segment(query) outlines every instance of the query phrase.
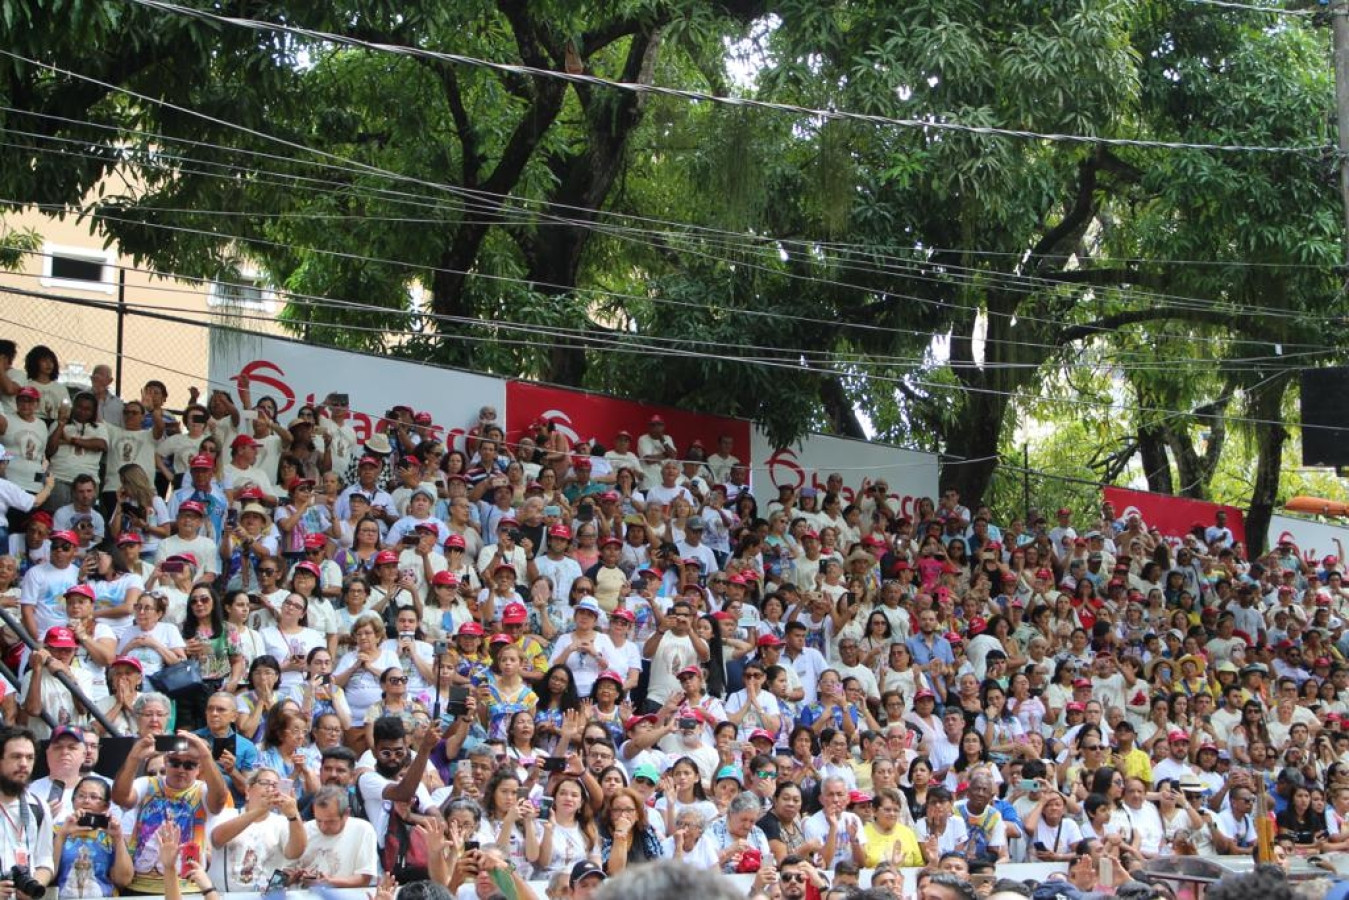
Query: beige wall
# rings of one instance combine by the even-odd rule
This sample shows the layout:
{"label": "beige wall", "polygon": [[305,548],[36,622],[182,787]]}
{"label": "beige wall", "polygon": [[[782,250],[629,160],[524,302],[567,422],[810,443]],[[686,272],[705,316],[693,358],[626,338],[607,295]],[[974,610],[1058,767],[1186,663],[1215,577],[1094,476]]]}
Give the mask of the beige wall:
{"label": "beige wall", "polygon": [[[90,222],[71,216],[63,220],[29,210],[4,216],[3,225],[9,229],[31,229],[43,238],[43,254],[26,254],[18,271],[0,271],[0,290],[11,288],[86,302],[117,303],[119,267],[125,267],[125,301],[129,311],[124,320],[122,381],[117,390],[123,398],[138,397],[144,382],[157,377],[168,385],[170,407],[178,408],[187,401],[189,385],[197,385],[206,394],[209,322],[229,322],[231,307],[215,303],[216,290],[208,283],[158,277],[117,252],[116,244],[105,247],[105,236]],[[87,385],[90,371],[101,362],[116,368],[117,318],[116,311],[7,292],[0,293],[0,336],[17,341],[20,367],[26,350],[39,343],[52,347],[60,362],[64,380],[73,385]],[[51,279],[48,252],[104,258],[104,284]],[[247,316],[265,317],[267,321],[245,320],[237,323],[243,327],[269,333],[281,332],[271,319],[282,305],[269,295],[262,304],[241,310]],[[195,324],[167,322],[134,314],[138,311],[161,311]]]}

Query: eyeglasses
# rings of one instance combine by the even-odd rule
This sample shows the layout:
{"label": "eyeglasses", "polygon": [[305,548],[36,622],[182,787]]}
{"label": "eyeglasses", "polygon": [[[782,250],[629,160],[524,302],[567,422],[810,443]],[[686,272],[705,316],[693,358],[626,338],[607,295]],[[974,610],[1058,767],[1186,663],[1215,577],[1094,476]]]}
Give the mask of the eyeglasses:
{"label": "eyeglasses", "polygon": [[787,873],[781,873],[779,877],[780,881],[788,883],[805,882],[805,877],[804,873],[789,872]]}
{"label": "eyeglasses", "polygon": [[630,814],[635,815],[637,811],[635,807],[627,806],[623,807],[613,807],[611,811],[615,814]]}
{"label": "eyeglasses", "polygon": [[254,782],[255,787],[256,786],[271,788],[280,788],[280,782],[275,780],[268,779],[264,780],[260,779]]}
{"label": "eyeglasses", "polygon": [[403,756],[406,752],[405,748],[385,748],[377,751],[376,755],[381,758],[389,759]]}
{"label": "eyeglasses", "polygon": [[282,604],[283,608],[299,609],[302,610],[306,609],[306,605],[304,603],[293,601],[287,601]]}
{"label": "eyeglasses", "polygon": [[776,779],[778,776],[778,772],[774,770],[765,770],[763,771],[757,771],[754,773],[757,778],[764,779]]}
{"label": "eyeglasses", "polygon": [[406,684],[410,680],[405,676],[392,676],[385,680],[385,684]]}
{"label": "eyeglasses", "polygon": [[273,575],[278,573],[279,569],[268,567],[263,567],[256,570],[259,575]]}
{"label": "eyeglasses", "polygon": [[57,552],[73,550],[75,545],[67,542],[61,542],[52,542],[50,549]]}
{"label": "eyeglasses", "polygon": [[133,608],[136,611],[153,611],[158,610],[156,606],[152,604],[135,604]]}
{"label": "eyeglasses", "polygon": [[1095,751],[1103,749],[1101,744],[1095,745],[1084,745],[1082,749],[1086,751]]}
{"label": "eyeglasses", "polygon": [[190,603],[206,603],[211,602],[213,598],[209,595],[202,595],[198,596],[194,596],[190,598]]}
{"label": "eyeglasses", "polygon": [[166,761],[168,767],[189,770],[197,769],[199,765],[198,761],[191,759],[186,759],[168,758]]}

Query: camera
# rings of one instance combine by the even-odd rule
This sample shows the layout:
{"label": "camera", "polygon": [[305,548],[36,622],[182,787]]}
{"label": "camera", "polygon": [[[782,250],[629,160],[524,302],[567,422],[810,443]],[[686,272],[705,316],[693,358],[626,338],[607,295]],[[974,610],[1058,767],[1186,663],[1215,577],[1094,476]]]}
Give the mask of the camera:
{"label": "camera", "polygon": [[45,886],[36,880],[27,866],[13,865],[10,871],[9,878],[17,892],[35,900],[44,896],[46,891]]}

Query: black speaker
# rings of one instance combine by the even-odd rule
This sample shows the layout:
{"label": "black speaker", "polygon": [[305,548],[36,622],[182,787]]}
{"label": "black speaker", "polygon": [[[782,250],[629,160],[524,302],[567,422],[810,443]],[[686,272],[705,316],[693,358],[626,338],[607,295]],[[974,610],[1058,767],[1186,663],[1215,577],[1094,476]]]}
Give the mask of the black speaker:
{"label": "black speaker", "polygon": [[1305,369],[1301,373],[1302,460],[1303,466],[1349,467],[1349,367],[1330,367]]}

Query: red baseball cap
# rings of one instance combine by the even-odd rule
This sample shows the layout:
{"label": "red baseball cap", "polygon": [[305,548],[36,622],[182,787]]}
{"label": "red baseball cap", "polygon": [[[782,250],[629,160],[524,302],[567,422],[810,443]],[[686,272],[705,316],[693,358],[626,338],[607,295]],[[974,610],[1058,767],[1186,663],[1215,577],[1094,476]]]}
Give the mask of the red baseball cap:
{"label": "red baseball cap", "polygon": [[973,617],[968,624],[968,630],[971,636],[974,636],[983,633],[987,628],[987,624],[986,620],[980,617]]}
{"label": "red baseball cap", "polygon": [[55,626],[48,629],[44,636],[43,642],[45,646],[58,649],[76,649],[79,645],[73,631],[65,626]]}
{"label": "red baseball cap", "polygon": [[128,531],[121,534],[117,541],[117,546],[123,546],[131,544],[144,544],[144,539],[139,533]]}
{"label": "red baseball cap", "polygon": [[169,556],[166,561],[171,561],[175,560],[184,562],[194,568],[199,568],[199,562],[197,556],[191,552],[185,552]]}
{"label": "red baseball cap", "polygon": [[630,623],[634,623],[636,618],[634,613],[629,609],[625,607],[620,607],[613,612],[610,616],[611,619],[619,619]]}
{"label": "red baseball cap", "polygon": [[246,434],[238,434],[231,442],[231,449],[239,449],[245,447],[261,447],[260,443],[250,436]]}
{"label": "red baseball cap", "polygon": [[374,562],[375,566],[390,564],[397,564],[399,561],[399,554],[391,550],[385,550],[379,552],[376,556]]}
{"label": "red baseball cap", "polygon": [[320,578],[321,574],[319,567],[313,563],[308,561],[302,561],[294,566],[292,573],[292,577],[299,572],[305,572],[312,575],[316,578]]}
{"label": "red baseball cap", "polygon": [[676,674],[677,679],[681,679],[687,676],[702,676],[702,671],[700,667],[696,665],[690,665],[679,670]]}
{"label": "red baseball cap", "polygon": [[304,539],[304,546],[306,550],[311,550],[322,549],[326,547],[327,542],[323,535],[319,534],[307,534]]}
{"label": "red baseball cap", "polygon": [[760,648],[769,647],[779,647],[784,645],[786,642],[772,633],[762,635],[757,639],[756,646]]}
{"label": "red baseball cap", "polygon": [[456,632],[456,636],[484,636],[484,629],[477,621],[470,621],[462,624]]}
{"label": "red baseball cap", "polygon": [[457,587],[460,582],[459,577],[454,573],[447,570],[443,570],[433,574],[432,583],[435,586],[444,586]]}
{"label": "red baseball cap", "polygon": [[82,596],[92,601],[96,600],[96,594],[94,589],[91,585],[85,584],[76,584],[67,589],[64,593],[65,597],[74,594]]}
{"label": "red baseball cap", "polygon": [[444,547],[449,548],[466,549],[466,542],[464,537],[458,534],[450,534],[444,542]]}
{"label": "red baseball cap", "polygon": [[511,603],[506,605],[503,610],[501,620],[503,625],[524,624],[528,619],[528,612],[524,605],[519,603]]}
{"label": "red baseball cap", "polygon": [[40,399],[41,395],[37,389],[30,386],[25,386],[19,390],[16,396],[17,399],[34,400]]}
{"label": "red baseball cap", "polygon": [[189,465],[191,469],[214,469],[215,465],[215,458],[209,454],[202,453],[191,457]]}
{"label": "red baseball cap", "polygon": [[189,500],[180,504],[179,509],[179,515],[185,512],[200,515],[205,515],[205,508],[199,501]]}
{"label": "red baseball cap", "polygon": [[548,538],[559,538],[569,540],[572,538],[572,532],[566,525],[560,524],[555,524],[548,529]]}

